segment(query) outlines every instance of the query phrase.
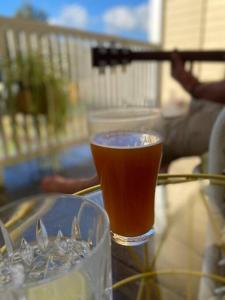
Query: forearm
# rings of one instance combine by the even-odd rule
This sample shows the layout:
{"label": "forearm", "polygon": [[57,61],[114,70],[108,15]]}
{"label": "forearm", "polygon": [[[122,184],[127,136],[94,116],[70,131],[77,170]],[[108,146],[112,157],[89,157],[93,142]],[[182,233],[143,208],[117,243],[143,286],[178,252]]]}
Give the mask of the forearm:
{"label": "forearm", "polygon": [[198,99],[203,99],[211,101],[225,104],[225,80],[209,83],[203,83],[198,80],[198,78],[193,75],[192,72],[186,70],[185,65],[177,51],[174,51],[171,57],[172,64],[171,65],[171,72],[172,76],[190,95],[197,100]]}
{"label": "forearm", "polygon": [[211,83],[200,83],[195,86],[191,93],[192,96],[196,99],[203,99],[219,103],[221,103],[225,104],[225,80]]}

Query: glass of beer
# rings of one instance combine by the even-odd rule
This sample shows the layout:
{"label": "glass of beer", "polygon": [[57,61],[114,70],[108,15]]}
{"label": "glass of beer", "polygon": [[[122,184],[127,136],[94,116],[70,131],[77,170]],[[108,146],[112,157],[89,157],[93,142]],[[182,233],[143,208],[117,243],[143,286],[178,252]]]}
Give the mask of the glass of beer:
{"label": "glass of beer", "polygon": [[117,130],[115,131],[104,132],[94,134],[91,139],[91,148],[95,164],[103,193],[104,205],[109,217],[112,237],[118,244],[129,246],[144,244],[154,232],[153,226],[154,222],[154,203],[156,182],[161,160],[162,150],[162,141],[160,136],[156,133],[152,131],[145,133],[136,131],[124,130]]}

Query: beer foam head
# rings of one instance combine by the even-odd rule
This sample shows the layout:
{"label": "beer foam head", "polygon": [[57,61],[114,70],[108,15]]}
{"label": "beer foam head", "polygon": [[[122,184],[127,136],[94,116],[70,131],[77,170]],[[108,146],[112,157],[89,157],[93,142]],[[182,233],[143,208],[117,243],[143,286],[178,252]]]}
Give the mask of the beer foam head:
{"label": "beer foam head", "polygon": [[142,133],[126,131],[114,131],[116,132],[99,133],[94,135],[92,139],[92,143],[95,144],[106,147],[121,148],[134,148],[148,146],[156,144],[161,143],[161,139],[160,136],[153,132],[147,133]]}

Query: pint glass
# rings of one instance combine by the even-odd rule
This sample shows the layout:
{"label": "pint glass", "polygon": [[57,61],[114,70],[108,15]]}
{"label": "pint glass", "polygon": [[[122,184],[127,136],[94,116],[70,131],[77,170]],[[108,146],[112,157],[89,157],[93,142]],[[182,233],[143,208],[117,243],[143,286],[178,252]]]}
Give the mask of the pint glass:
{"label": "pint glass", "polygon": [[98,175],[103,193],[104,205],[109,217],[112,236],[117,243],[124,245],[138,245],[147,241],[154,232],[153,226],[154,222],[154,202],[156,182],[162,153],[162,141],[159,135],[152,131],[145,133],[130,131],[112,131],[94,134],[91,139],[91,148]]}

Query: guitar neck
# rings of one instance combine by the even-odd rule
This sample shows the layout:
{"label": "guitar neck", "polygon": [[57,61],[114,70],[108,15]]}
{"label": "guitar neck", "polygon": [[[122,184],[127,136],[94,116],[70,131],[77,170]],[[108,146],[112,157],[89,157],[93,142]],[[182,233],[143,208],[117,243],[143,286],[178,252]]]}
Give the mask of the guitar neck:
{"label": "guitar neck", "polygon": [[[117,65],[126,64],[130,63],[134,61],[171,61],[173,51],[134,51],[129,49],[121,48],[117,49],[113,48],[100,48],[96,47],[92,49],[92,62],[93,66],[105,66],[109,65],[110,66]],[[219,50],[209,51],[179,51],[179,54],[183,61],[196,62],[225,62],[225,51]]]}
{"label": "guitar neck", "polygon": [[[217,51],[179,51],[179,55],[180,55],[183,61],[191,61],[189,62],[195,61],[216,62],[218,62],[225,61],[225,51],[221,51],[219,50]],[[131,55],[131,60],[143,61],[147,60],[166,61],[171,61],[172,51],[148,51],[144,52],[131,52],[130,57]]]}

